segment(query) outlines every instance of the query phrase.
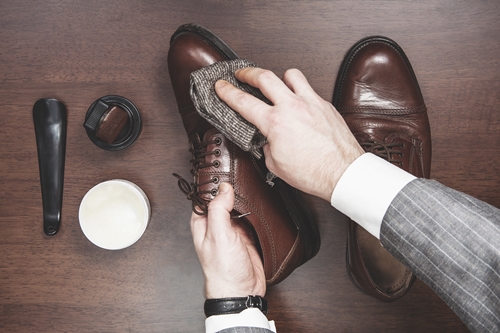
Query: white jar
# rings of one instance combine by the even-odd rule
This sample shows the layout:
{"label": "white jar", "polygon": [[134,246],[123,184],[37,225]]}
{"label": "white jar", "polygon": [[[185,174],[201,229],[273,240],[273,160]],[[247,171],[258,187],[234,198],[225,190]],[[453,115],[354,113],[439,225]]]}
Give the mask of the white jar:
{"label": "white jar", "polygon": [[86,237],[94,244],[104,249],[113,250],[119,250],[130,246],[139,240],[145,231],[151,216],[151,209],[149,201],[146,195],[139,186],[129,181],[120,179],[115,179],[100,183],[89,190],[82,200],[79,210],[79,220],[81,228]]}

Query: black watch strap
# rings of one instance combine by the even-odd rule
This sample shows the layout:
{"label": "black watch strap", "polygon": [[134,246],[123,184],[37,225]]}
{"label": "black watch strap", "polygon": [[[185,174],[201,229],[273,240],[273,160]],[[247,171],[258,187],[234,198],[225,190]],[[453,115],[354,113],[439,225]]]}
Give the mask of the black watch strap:
{"label": "black watch strap", "polygon": [[251,296],[243,297],[224,298],[216,299],[208,299],[205,301],[204,308],[205,314],[207,318],[213,315],[232,314],[240,313],[242,311],[248,308],[256,308],[260,309],[263,314],[267,316],[268,309],[268,305],[266,299],[260,296]]}

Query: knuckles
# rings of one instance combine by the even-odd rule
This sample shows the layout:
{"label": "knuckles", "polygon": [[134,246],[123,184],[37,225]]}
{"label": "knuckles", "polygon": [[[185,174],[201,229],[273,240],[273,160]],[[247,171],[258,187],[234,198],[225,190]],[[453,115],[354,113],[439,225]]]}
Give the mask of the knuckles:
{"label": "knuckles", "polygon": [[237,91],[237,92],[234,97],[233,100],[234,105],[241,106],[239,107],[244,107],[249,104],[250,100],[251,102],[252,97],[251,95],[242,91]]}
{"label": "knuckles", "polygon": [[277,77],[272,71],[266,69],[262,69],[259,73],[256,78],[256,82],[258,87],[263,87],[261,86],[272,84],[276,81]]}

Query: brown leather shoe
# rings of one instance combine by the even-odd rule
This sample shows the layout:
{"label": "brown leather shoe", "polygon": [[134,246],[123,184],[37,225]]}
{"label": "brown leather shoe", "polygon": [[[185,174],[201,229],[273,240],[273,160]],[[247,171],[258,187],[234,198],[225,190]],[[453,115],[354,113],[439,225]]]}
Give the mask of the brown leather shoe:
{"label": "brown leather shoe", "polygon": [[[384,37],[375,36],[362,39],[350,49],[343,62],[335,86],[333,104],[343,116],[347,124],[365,151],[374,153],[418,177],[429,177],[431,157],[431,144],[429,123],[425,104],[414,72],[403,50],[393,41]],[[415,280],[415,276],[383,248],[378,240],[353,221],[349,221],[347,248],[347,268],[349,276],[356,286],[366,293],[380,300],[388,302],[394,301],[406,294]]]}
{"label": "brown leather shoe", "polygon": [[268,284],[275,284],[283,280],[295,269],[316,255],[320,246],[320,237],[316,223],[299,192],[278,179],[272,187],[266,181],[267,170],[263,159],[257,160],[250,154],[243,151],[227,139],[197,113],[190,98],[189,89],[191,72],[219,61],[237,59],[237,54],[218,37],[208,30],[195,24],[187,24],[178,28],[171,38],[168,59],[168,64],[171,81],[179,109],[191,146],[193,169],[193,184],[180,180],[179,185],[193,202],[193,211],[199,214],[206,214],[208,203],[217,195],[218,187],[221,182],[227,182],[233,185],[235,192],[234,216],[246,215],[240,218],[251,226],[258,241],[266,278]]}

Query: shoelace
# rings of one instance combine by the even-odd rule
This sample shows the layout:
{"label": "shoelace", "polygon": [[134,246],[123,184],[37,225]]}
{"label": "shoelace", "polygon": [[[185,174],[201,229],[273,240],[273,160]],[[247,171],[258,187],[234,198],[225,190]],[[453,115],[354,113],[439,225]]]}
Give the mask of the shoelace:
{"label": "shoelace", "polygon": [[[215,197],[218,193],[218,189],[213,189],[209,191],[200,191],[199,188],[204,185],[211,183],[216,183],[219,181],[218,177],[213,177],[206,181],[199,183],[189,183],[186,179],[175,173],[172,174],[178,179],[178,187],[187,197],[187,199],[192,201],[192,211],[198,215],[207,215],[208,211],[208,205],[209,201],[201,198],[201,195],[210,193]],[[191,172],[193,176],[197,175],[200,169],[212,166],[218,167],[221,163],[217,160],[211,163],[205,163],[205,157],[211,155],[220,156],[221,152],[218,148],[210,152],[206,151],[206,147],[211,144],[221,145],[222,141],[219,137],[214,139],[215,140],[205,141],[195,145],[189,150],[193,155],[193,159],[189,160],[193,165]],[[249,212],[243,214],[230,216],[232,219],[241,218],[250,214]]]}
{"label": "shoelace", "polygon": [[402,165],[403,161],[400,159],[395,158],[395,156],[402,157],[403,153],[402,151],[394,148],[404,148],[404,143],[386,143],[375,141],[360,142],[361,147],[366,151],[374,154],[390,162],[395,164]]}
{"label": "shoelace", "polygon": [[[209,180],[199,183],[189,182],[178,174],[174,173],[173,175],[178,179],[178,187],[187,197],[187,199],[192,201],[192,211],[198,215],[206,215],[208,212],[208,201],[201,198],[201,195],[210,193],[215,196],[217,193],[217,188],[209,191],[200,191],[199,188],[204,185],[218,182],[218,177],[213,177]],[[211,163],[205,163],[205,157],[211,155],[220,156],[221,152],[218,148],[212,151],[207,151],[206,146],[213,144],[220,145],[222,141],[219,137],[215,139],[201,142],[193,145],[193,146],[189,151],[193,154],[193,158],[189,162],[193,164],[193,168],[190,173],[194,176],[198,175],[200,169],[212,166],[218,167],[221,163],[217,160]]]}

